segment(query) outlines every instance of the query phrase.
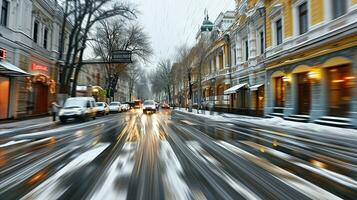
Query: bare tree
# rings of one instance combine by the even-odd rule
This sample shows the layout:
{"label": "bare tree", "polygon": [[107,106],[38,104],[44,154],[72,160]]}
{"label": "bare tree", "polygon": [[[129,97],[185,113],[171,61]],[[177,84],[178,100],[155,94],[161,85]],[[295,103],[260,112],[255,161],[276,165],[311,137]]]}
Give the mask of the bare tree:
{"label": "bare tree", "polygon": [[193,49],[187,46],[188,45],[184,45],[180,47],[178,51],[178,58],[179,62],[183,69],[184,73],[187,78],[188,84],[188,96],[189,108],[189,112],[192,112],[192,101],[193,91],[192,87],[193,87],[192,81],[193,69],[193,62],[194,60]]}
{"label": "bare tree", "polygon": [[[75,89],[79,72],[83,64],[82,62],[85,48],[88,40],[88,36],[94,24],[102,20],[110,18],[114,16],[120,16],[126,19],[131,19],[135,17],[135,11],[126,3],[119,3],[121,2],[114,3],[110,0],[65,0],[64,3],[63,18],[61,32],[59,56],[60,63],[59,84],[60,89],[59,93],[63,95],[72,93],[73,96],[75,95]],[[69,20],[73,26],[68,34],[68,41],[64,41],[67,35],[65,27],[68,25]],[[72,92],[70,89],[71,81],[73,81]],[[69,45],[65,53],[65,43]],[[74,78],[72,79],[74,72]]]}
{"label": "bare tree", "polygon": [[168,99],[167,99],[169,103],[172,103],[172,97],[171,84],[173,80],[172,69],[172,64],[170,59],[165,59],[167,60],[162,60],[159,62],[157,67],[151,77],[152,87],[152,91],[157,94],[163,91],[167,94]]}
{"label": "bare tree", "polygon": [[132,51],[133,57],[137,62],[142,61],[146,62],[152,53],[152,48],[151,48],[148,36],[144,33],[143,29],[140,25],[136,23],[132,24],[128,21],[124,21],[119,19],[108,21],[110,20],[103,20],[97,30],[95,34],[94,44],[92,44],[95,55],[101,57],[102,60],[107,62],[108,64],[105,65],[106,71],[106,87],[108,98],[114,96],[119,76],[127,69],[127,65],[111,64],[112,60],[112,52],[116,50],[127,50]]}
{"label": "bare tree", "polygon": [[206,63],[207,59],[207,55],[209,47],[209,43],[210,45],[208,38],[204,37],[201,37],[201,38],[193,48],[194,60],[194,66],[197,67],[198,83],[198,107],[197,111],[201,108],[202,104],[202,69],[203,67]]}
{"label": "bare tree", "polygon": [[130,102],[132,99],[132,93],[133,95],[135,85],[142,75],[142,69],[141,69],[135,64],[133,64],[128,67],[127,71],[126,71],[129,83],[129,96]]}

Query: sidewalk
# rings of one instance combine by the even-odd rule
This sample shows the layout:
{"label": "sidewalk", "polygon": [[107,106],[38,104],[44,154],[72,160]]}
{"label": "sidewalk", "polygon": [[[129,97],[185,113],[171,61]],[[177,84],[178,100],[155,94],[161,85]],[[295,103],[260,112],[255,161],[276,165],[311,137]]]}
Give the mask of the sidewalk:
{"label": "sidewalk", "polygon": [[328,126],[312,123],[307,123],[297,122],[285,120],[279,117],[269,118],[256,117],[226,113],[222,113],[214,112],[210,113],[210,111],[205,111],[203,115],[201,109],[199,115],[196,109],[194,109],[190,112],[184,108],[177,108],[176,111],[184,112],[185,113],[207,118],[218,121],[227,122],[244,122],[259,126],[262,126],[274,128],[280,128],[288,130],[300,130],[302,131],[325,136],[333,135],[337,135],[340,137],[346,137],[350,138],[357,139],[357,130],[348,128],[343,128]]}
{"label": "sidewalk", "polygon": [[32,119],[28,119],[19,121],[15,121],[6,123],[1,123],[0,126],[0,134],[11,131],[17,131],[29,129],[39,128],[48,126],[53,125],[58,123],[58,121],[54,122],[53,123],[52,118],[51,116],[48,116],[44,117],[36,118]]}

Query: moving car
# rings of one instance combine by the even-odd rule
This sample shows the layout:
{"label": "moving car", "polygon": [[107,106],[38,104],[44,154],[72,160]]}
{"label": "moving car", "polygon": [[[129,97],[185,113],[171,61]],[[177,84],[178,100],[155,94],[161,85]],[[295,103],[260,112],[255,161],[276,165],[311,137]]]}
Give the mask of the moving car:
{"label": "moving car", "polygon": [[109,104],[109,108],[110,112],[121,112],[122,111],[121,108],[121,103],[119,102],[112,102]]}
{"label": "moving car", "polygon": [[145,100],[143,106],[143,111],[145,114],[149,112],[157,113],[156,112],[156,106],[154,101],[152,100]]}
{"label": "moving car", "polygon": [[166,109],[170,109],[170,108],[169,104],[165,103],[162,103],[161,108]]}
{"label": "moving car", "polygon": [[130,109],[135,107],[135,104],[132,100],[131,102],[127,102],[128,105],[129,103],[129,107]]}
{"label": "moving car", "polygon": [[91,118],[95,119],[97,114],[97,110],[96,106],[95,99],[91,97],[74,97],[72,98],[68,98],[65,102],[64,106],[63,107],[60,111],[59,113],[59,117],[61,122],[64,123],[69,119],[80,119],[81,121],[85,121]]}
{"label": "moving car", "polygon": [[134,108],[136,109],[140,109],[141,107],[141,100],[135,100],[134,103]]}
{"label": "moving car", "polygon": [[110,111],[108,104],[104,102],[97,102],[96,104],[97,110],[97,114],[106,115],[108,115]]}
{"label": "moving car", "polygon": [[126,111],[130,110],[130,105],[126,103],[121,105],[122,109],[122,111]]}

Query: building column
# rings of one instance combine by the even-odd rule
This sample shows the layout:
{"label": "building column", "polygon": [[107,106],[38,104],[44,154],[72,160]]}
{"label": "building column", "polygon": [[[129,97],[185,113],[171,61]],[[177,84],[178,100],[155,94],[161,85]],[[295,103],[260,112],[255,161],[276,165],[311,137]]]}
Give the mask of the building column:
{"label": "building column", "polygon": [[223,61],[222,66],[223,64],[223,68],[224,70],[227,66],[226,65],[226,54],[224,48],[226,47],[223,47],[222,54]]}
{"label": "building column", "polygon": [[249,26],[248,42],[249,44],[249,58],[253,58],[256,57],[256,33],[255,29],[254,24],[250,23]]}
{"label": "building column", "polygon": [[321,80],[313,80],[312,84],[311,85],[311,108],[310,115],[311,121],[312,121],[316,120],[325,115],[326,115],[327,107],[327,80],[326,73],[322,68],[321,70]]}
{"label": "building column", "polygon": [[291,92],[291,103],[292,113],[290,114],[297,114],[298,112],[298,104],[299,100],[298,93],[298,79],[297,74],[292,74]]}
{"label": "building column", "polygon": [[274,85],[271,77],[266,71],[265,77],[264,94],[265,103],[264,108],[264,116],[265,116],[272,113],[273,112],[274,102],[273,98],[274,96],[274,88],[273,90]]}
{"label": "building column", "polygon": [[8,105],[8,118],[12,118],[15,117],[17,103],[16,105],[15,94],[16,91],[17,93],[16,86],[16,78],[12,77],[10,78],[9,79],[9,86],[10,88],[8,100],[9,100]]}
{"label": "building column", "polygon": [[218,71],[219,69],[220,62],[219,53],[216,53],[216,57],[215,55],[216,59],[215,71]]}
{"label": "building column", "polygon": [[236,59],[237,63],[241,63],[242,61],[242,41],[240,36],[237,36],[236,49],[236,53],[237,61]]}
{"label": "building column", "polygon": [[[357,85],[355,85],[353,88],[353,95],[351,103],[351,110],[350,114],[351,124],[355,127],[353,128],[357,128]],[[351,70],[353,75],[356,76],[357,72],[357,61],[356,63],[357,55],[356,56],[357,51],[356,48],[354,51],[355,53],[353,54],[354,56],[352,60],[353,60],[353,63],[351,64],[352,70]],[[354,83],[356,84],[356,82]]]}
{"label": "building column", "polygon": [[293,99],[293,92],[292,85],[293,83],[291,79],[290,82],[285,82],[285,96],[284,109],[283,114],[284,112],[284,117],[286,117],[290,116],[293,112],[293,102],[292,97]]}

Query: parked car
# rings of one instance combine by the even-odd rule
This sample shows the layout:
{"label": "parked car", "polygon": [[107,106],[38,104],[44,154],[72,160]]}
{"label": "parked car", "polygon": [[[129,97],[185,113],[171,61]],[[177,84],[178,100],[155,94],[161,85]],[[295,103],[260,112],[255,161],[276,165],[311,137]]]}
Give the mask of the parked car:
{"label": "parked car", "polygon": [[121,112],[122,111],[121,108],[121,103],[119,102],[112,102],[109,104],[109,108],[110,112]]}
{"label": "parked car", "polygon": [[165,103],[162,103],[161,108],[166,109],[170,109],[170,108],[169,104]]}
{"label": "parked car", "polygon": [[145,100],[143,106],[143,111],[145,114],[149,112],[157,113],[156,112],[156,106],[154,101],[152,100]]}
{"label": "parked car", "polygon": [[59,112],[59,117],[61,122],[64,123],[69,119],[80,119],[81,121],[85,121],[91,118],[95,119],[96,118],[97,110],[96,106],[95,99],[91,97],[74,97],[72,98],[68,98],[65,102],[64,106],[63,107]]}
{"label": "parked car", "polygon": [[130,110],[130,105],[126,103],[121,105],[122,107],[122,111],[126,111]]}
{"label": "parked car", "polygon": [[108,104],[104,102],[97,102],[96,104],[97,110],[97,114],[106,115],[108,115],[110,111]]}

